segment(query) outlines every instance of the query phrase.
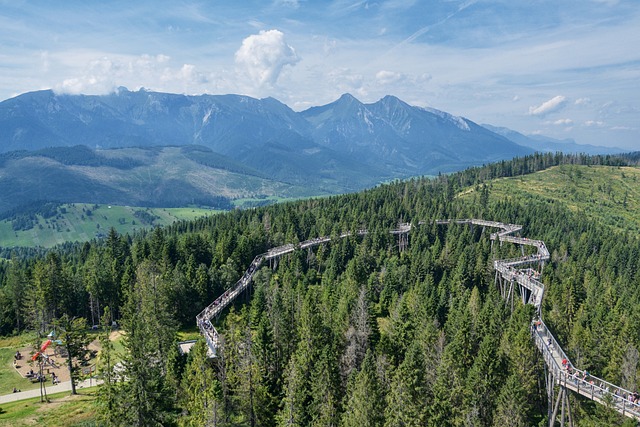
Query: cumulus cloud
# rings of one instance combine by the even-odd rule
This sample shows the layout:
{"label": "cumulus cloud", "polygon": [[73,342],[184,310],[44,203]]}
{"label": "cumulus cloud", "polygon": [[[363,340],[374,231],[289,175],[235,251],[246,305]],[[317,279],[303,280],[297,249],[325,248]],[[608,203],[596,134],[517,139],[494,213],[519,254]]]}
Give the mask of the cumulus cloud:
{"label": "cumulus cloud", "polygon": [[382,70],[377,72],[375,77],[378,84],[385,85],[397,83],[403,81],[406,77],[404,74],[385,70]]}
{"label": "cumulus cloud", "polygon": [[65,79],[54,88],[58,92],[76,94],[86,93],[93,94],[104,94],[115,90],[117,77],[127,70],[124,64],[112,60],[108,57],[104,57],[92,61],[86,66],[84,71],[81,76]]}
{"label": "cumulus cloud", "polygon": [[340,94],[347,92],[361,96],[366,96],[368,93],[364,85],[365,81],[363,74],[355,73],[351,70],[347,68],[340,68],[332,70],[327,73],[327,81],[338,90]]}
{"label": "cumulus cloud", "polygon": [[159,55],[143,55],[136,57],[114,57],[104,56],[98,59],[91,60],[77,76],[65,79],[60,83],[54,86],[54,90],[59,93],[82,94],[104,94],[112,92],[119,86],[124,86],[135,89],[145,86],[157,90],[164,90],[168,87],[175,91],[181,89],[184,93],[197,92],[202,92],[204,85],[210,81],[209,76],[197,71],[194,65],[184,64],[176,68],[170,65],[170,57],[161,54]]}
{"label": "cumulus cloud", "polygon": [[244,39],[241,46],[235,54],[235,61],[238,67],[247,73],[252,82],[258,86],[271,85],[275,85],[281,73],[284,66],[288,65],[293,66],[300,60],[293,47],[287,44],[284,38],[284,34],[278,30],[262,31],[258,34],[252,35]]}
{"label": "cumulus cloud", "polygon": [[566,103],[566,97],[559,95],[554,97],[549,100],[544,102],[538,106],[531,106],[529,109],[529,114],[536,116],[543,116],[552,112],[558,111],[563,108]]}

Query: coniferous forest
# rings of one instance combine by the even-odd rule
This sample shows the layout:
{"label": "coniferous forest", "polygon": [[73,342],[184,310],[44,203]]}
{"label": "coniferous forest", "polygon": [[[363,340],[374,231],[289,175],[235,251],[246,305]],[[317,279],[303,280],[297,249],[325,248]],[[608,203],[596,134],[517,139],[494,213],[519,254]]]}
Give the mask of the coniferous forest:
{"label": "coniferous forest", "polygon": [[[519,257],[516,246],[490,244],[488,229],[458,225],[437,226],[435,219],[479,218],[523,225],[523,236],[544,240],[553,257],[541,276],[547,287],[543,308],[545,320],[577,366],[631,390],[637,389],[640,340],[640,241],[636,235],[613,230],[560,204],[543,200],[499,199],[492,196],[488,180],[532,172],[563,163],[619,166],[638,161],[632,158],[536,155],[431,179],[416,179],[386,184],[364,192],[235,211],[130,236],[111,231],[105,239],[25,256],[17,252],[0,266],[0,334],[7,335],[30,329],[46,334],[58,319],[80,317],[92,325],[118,323],[125,333],[122,369],[113,370],[114,351],[105,339],[99,365],[105,382],[96,398],[96,425],[267,426],[516,426],[545,425],[547,413],[544,366],[530,335],[534,307],[517,304],[512,312],[494,286],[493,258]],[[299,250],[258,271],[251,290],[217,321],[224,338],[216,358],[207,358],[205,341],[200,340],[186,357],[178,354],[177,331],[194,326],[197,313],[236,282],[256,255],[276,246],[364,228],[368,235],[345,237],[309,251]],[[571,395],[576,423],[581,426],[633,424],[605,407]],[[390,230],[400,222],[422,222],[410,231],[408,247],[402,251]],[[468,188],[475,192],[472,198],[459,197]]]}

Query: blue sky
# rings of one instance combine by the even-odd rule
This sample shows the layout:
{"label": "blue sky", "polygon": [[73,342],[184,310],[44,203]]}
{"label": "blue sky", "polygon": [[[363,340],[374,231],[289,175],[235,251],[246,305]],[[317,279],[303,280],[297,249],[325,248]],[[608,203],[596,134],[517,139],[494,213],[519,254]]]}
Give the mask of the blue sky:
{"label": "blue sky", "polygon": [[200,1],[39,1],[0,0],[0,100],[30,91],[49,88],[66,93],[104,94],[119,86],[189,94],[243,94],[258,97],[273,96],[296,110],[329,103],[347,91],[364,102],[374,102],[390,93],[411,104],[439,109],[479,122],[508,127],[527,134],[539,133],[557,138],[574,138],[577,142],[640,150],[640,2],[636,0],[477,0],[394,0],[366,1],[328,0]]}

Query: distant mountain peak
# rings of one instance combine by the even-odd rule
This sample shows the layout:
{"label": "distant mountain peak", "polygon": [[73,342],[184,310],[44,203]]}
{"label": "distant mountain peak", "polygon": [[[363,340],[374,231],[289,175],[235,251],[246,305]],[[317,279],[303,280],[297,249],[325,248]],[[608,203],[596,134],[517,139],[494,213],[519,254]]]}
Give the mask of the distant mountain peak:
{"label": "distant mountain peak", "polygon": [[353,101],[360,103],[360,101],[354,97],[354,96],[349,93],[344,93],[344,94],[340,96],[340,98],[335,102],[355,102]]}
{"label": "distant mountain peak", "polygon": [[353,108],[359,108],[364,105],[359,100],[349,93],[345,93],[338,99],[334,102],[328,105],[333,105],[335,108],[343,110],[349,110]]}
{"label": "distant mountain peak", "polygon": [[391,95],[387,95],[382,98],[378,101],[384,104],[389,104],[391,105],[396,104],[409,105],[395,96]]}

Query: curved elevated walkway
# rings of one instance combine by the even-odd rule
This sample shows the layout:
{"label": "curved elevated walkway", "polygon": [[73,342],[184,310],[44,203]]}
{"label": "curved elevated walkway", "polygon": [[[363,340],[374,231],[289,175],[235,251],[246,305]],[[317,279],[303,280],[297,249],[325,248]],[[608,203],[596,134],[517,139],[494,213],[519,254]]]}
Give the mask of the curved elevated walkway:
{"label": "curved elevated walkway", "polygon": [[[596,402],[608,405],[623,415],[640,421],[640,406],[630,400],[633,392],[614,385],[575,367],[571,362],[543,321],[540,308],[545,289],[544,285],[539,279],[539,272],[532,267],[542,268],[549,259],[550,254],[544,242],[511,235],[522,230],[523,226],[479,219],[463,219],[461,220],[437,220],[436,224],[442,225],[455,224],[466,224],[500,229],[489,236],[492,241],[521,245],[523,256],[518,258],[495,260],[496,282],[508,304],[518,292],[523,303],[534,305],[538,314],[537,318],[532,321],[532,334],[536,345],[542,354],[547,370],[547,390],[549,395],[550,409],[549,417],[551,427],[555,422],[556,414],[561,406],[563,421],[566,406],[569,418],[569,424],[572,426],[571,411],[566,400],[566,390],[571,390]],[[266,253],[257,255],[237,283],[221,295],[201,312],[196,318],[198,326],[208,344],[210,356],[215,357],[219,339],[219,334],[210,320],[215,318],[245,290],[249,287],[255,273],[265,261],[276,259],[300,249],[307,249],[330,242],[333,238],[326,236],[312,239],[295,244],[291,243],[269,249]],[[400,223],[397,228],[389,231],[392,235],[406,236],[414,226],[410,223]],[[343,238],[353,235],[361,236],[369,233],[364,228],[354,233],[346,232],[336,238]],[[536,254],[525,255],[524,246],[536,247]],[[561,390],[555,400],[554,396],[554,385],[559,386]],[[423,220],[417,224],[425,224]]]}
{"label": "curved elevated walkway", "polygon": [[[218,317],[222,311],[236,299],[243,291],[249,287],[253,279],[253,277],[264,261],[274,260],[300,249],[309,249],[330,242],[333,238],[326,236],[307,240],[296,244],[291,243],[269,249],[266,253],[257,255],[242,276],[234,286],[227,290],[196,316],[197,325],[207,342],[209,349],[209,356],[215,357],[219,339],[219,334],[210,320]],[[400,223],[397,229],[390,230],[390,233],[396,235],[405,235],[410,232],[412,225],[409,223]],[[352,235],[361,236],[369,233],[367,229],[360,229],[354,233],[346,232],[341,234],[336,238],[342,239]]]}
{"label": "curved elevated walkway", "polygon": [[[490,235],[490,239],[526,246],[534,246],[538,253],[531,255],[524,255],[520,258],[499,260],[495,260],[496,280],[505,298],[511,298],[518,289],[524,303],[534,304],[539,315],[532,323],[532,334],[536,345],[542,354],[548,373],[547,382],[550,404],[554,412],[550,416],[550,426],[554,423],[558,411],[561,406],[563,414],[566,406],[560,402],[563,395],[562,389],[571,390],[596,402],[607,405],[628,417],[640,420],[640,405],[631,401],[633,392],[610,383],[575,367],[543,321],[540,308],[545,288],[543,283],[539,281],[537,271],[523,267],[537,264],[542,268],[545,262],[549,260],[550,254],[543,241],[514,236],[510,234],[521,231],[522,226],[475,219],[463,220],[438,220],[437,224],[466,224],[497,228],[501,230]],[[558,385],[561,389],[554,406],[553,385]],[[567,404],[569,423],[572,424],[570,409]]]}

